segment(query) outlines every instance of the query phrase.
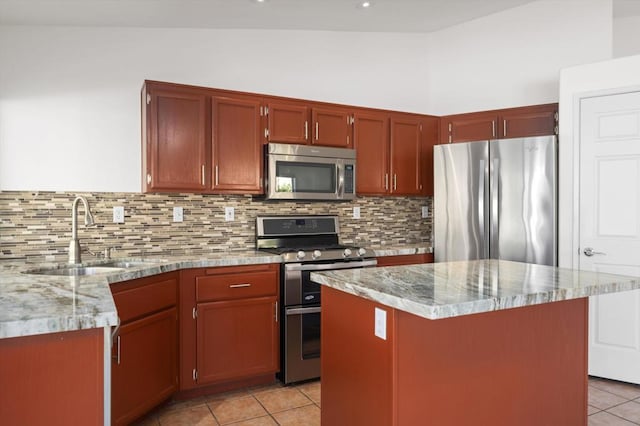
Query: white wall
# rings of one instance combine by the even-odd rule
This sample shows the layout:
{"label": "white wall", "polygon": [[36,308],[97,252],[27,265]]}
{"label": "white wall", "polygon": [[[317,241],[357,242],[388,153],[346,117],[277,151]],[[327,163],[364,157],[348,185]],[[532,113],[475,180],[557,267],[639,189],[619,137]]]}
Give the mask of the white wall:
{"label": "white wall", "polygon": [[578,268],[578,255],[573,248],[578,247],[579,225],[578,213],[573,208],[579,201],[579,183],[576,175],[579,163],[579,133],[576,121],[579,117],[580,112],[578,107],[579,99],[590,95],[617,92],[621,92],[628,88],[640,91],[640,54],[606,61],[563,69],[560,74],[560,83],[559,138],[561,142],[559,148],[559,266]]}
{"label": "white wall", "polygon": [[0,27],[0,190],[140,191],[140,132],[139,91],[144,79],[159,80],[438,115],[479,110],[557,101],[558,70],[562,67],[611,57],[611,0],[542,0],[428,35],[415,34],[169,29],[32,27]]}
{"label": "white wall", "polygon": [[431,84],[428,91],[431,102],[429,106],[430,112],[439,115],[543,103],[558,102],[559,70],[564,67],[611,58],[612,5],[610,0],[551,0],[534,2],[480,19],[461,24],[438,32],[431,37],[430,68]]}
{"label": "white wall", "polygon": [[613,19],[613,56],[614,58],[640,54],[640,16],[630,16],[628,17],[621,17]]}
{"label": "white wall", "polygon": [[104,28],[0,27],[0,190],[140,191],[140,108],[139,93],[144,78],[358,105],[418,112],[426,110],[427,44],[425,35],[321,32]]}

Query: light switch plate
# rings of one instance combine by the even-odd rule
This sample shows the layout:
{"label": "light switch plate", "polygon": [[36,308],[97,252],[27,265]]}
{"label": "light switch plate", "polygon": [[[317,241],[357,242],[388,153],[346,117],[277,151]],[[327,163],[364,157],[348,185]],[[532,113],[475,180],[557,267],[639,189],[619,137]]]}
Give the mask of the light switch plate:
{"label": "light switch plate", "polygon": [[225,207],[225,221],[234,221],[234,207]]}
{"label": "light switch plate", "polygon": [[183,222],[184,218],[183,213],[183,207],[173,207],[173,222]]}
{"label": "light switch plate", "polygon": [[122,206],[114,206],[113,209],[113,223],[123,223],[125,222],[125,218],[124,207]]}
{"label": "light switch plate", "polygon": [[356,219],[360,219],[360,207],[353,207],[353,218]]}
{"label": "light switch plate", "polygon": [[422,218],[427,218],[429,214],[429,211],[428,206],[422,206],[421,208],[421,212]]}
{"label": "light switch plate", "polygon": [[387,314],[385,310],[375,307],[375,326],[374,335],[386,341],[386,320]]}

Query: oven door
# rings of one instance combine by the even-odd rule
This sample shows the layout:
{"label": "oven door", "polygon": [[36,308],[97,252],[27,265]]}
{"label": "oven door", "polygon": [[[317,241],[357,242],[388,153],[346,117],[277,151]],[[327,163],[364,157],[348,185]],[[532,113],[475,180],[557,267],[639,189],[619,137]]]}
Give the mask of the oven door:
{"label": "oven door", "polygon": [[266,164],[268,178],[265,196],[269,199],[332,200],[351,199],[355,198],[355,160],[346,165],[344,159],[334,158],[311,157],[295,155],[267,154]]}
{"label": "oven door", "polygon": [[286,307],[284,311],[284,340],[285,344],[284,353],[284,363],[286,367],[284,371],[284,384],[320,377],[320,334],[321,306],[305,306],[303,307]]}

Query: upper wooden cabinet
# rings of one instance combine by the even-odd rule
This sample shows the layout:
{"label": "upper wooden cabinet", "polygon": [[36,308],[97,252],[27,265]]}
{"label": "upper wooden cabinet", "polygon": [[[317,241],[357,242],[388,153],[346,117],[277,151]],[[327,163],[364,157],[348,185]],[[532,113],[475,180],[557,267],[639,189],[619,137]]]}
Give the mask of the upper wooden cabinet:
{"label": "upper wooden cabinet", "polygon": [[255,99],[239,99],[214,96],[212,103],[212,157],[213,171],[211,189],[216,192],[252,194],[259,194],[262,190],[262,155],[260,101]]}
{"label": "upper wooden cabinet", "polygon": [[503,138],[516,138],[557,134],[558,103],[540,105],[454,115],[441,117],[441,132],[440,143],[448,143],[465,142]]}
{"label": "upper wooden cabinet", "polygon": [[312,144],[326,146],[330,146],[346,148],[352,148],[352,117],[349,111],[337,109],[317,108],[313,107],[312,110],[313,135],[312,140]]}
{"label": "upper wooden cabinet", "polygon": [[202,191],[206,189],[206,183],[204,179],[204,171],[207,166],[208,119],[208,100],[205,94],[164,85],[160,86],[147,85],[143,91],[143,137],[142,152],[143,191],[170,191],[185,190]]}
{"label": "upper wooden cabinet", "polygon": [[356,151],[356,194],[383,195],[389,193],[389,118],[387,113],[355,112],[354,117],[354,147]]}
{"label": "upper wooden cabinet", "polygon": [[439,118],[412,114],[388,113],[364,110],[354,112],[354,145],[357,157],[357,194],[368,195],[433,195],[432,175],[432,148],[437,140]]}
{"label": "upper wooden cabinet", "polygon": [[267,118],[267,127],[265,133],[266,142],[290,143],[295,144],[309,144],[310,127],[309,122],[310,109],[308,106],[300,104],[289,104],[272,102],[268,102],[263,111]]}

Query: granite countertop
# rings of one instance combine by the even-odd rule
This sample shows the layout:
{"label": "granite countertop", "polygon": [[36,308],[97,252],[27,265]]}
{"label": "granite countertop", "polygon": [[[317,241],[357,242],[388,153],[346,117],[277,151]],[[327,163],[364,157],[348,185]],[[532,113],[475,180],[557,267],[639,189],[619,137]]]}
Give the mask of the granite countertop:
{"label": "granite countertop", "polygon": [[[214,253],[203,256],[172,256],[168,259],[145,259],[146,264],[126,269],[119,269],[111,273],[73,277],[27,274],[23,272],[35,269],[55,268],[63,265],[41,262],[34,263],[23,261],[0,261],[0,338],[5,338],[113,326],[118,324],[118,316],[110,290],[109,284],[182,269],[206,267],[213,267],[281,262],[281,256],[252,251]],[[83,262],[83,266],[98,266],[106,261],[98,262]],[[141,260],[139,259],[111,259],[115,260]]]}
{"label": "granite countertop", "polygon": [[[152,259],[137,259],[127,258],[110,260],[144,260],[146,264],[130,268],[114,270],[114,272],[82,276],[58,276],[29,274],[24,271],[69,266],[62,263],[40,262],[20,260],[0,260],[0,338],[6,338],[103,327],[114,326],[118,324],[118,316],[110,290],[110,284],[182,269],[272,263],[281,263],[281,256],[253,250],[214,253],[203,255],[179,256],[174,255]],[[396,255],[430,253],[433,249],[426,243],[418,244],[370,247],[376,256],[392,256]],[[100,266],[104,261],[83,262],[82,266]]]}
{"label": "granite countertop", "polygon": [[374,255],[379,257],[390,256],[405,255],[424,254],[428,254],[433,253],[433,247],[428,243],[417,243],[415,244],[411,244],[383,246],[364,246],[368,248],[373,251]]}
{"label": "granite countertop", "polygon": [[438,319],[579,298],[596,295],[640,289],[640,277],[630,277],[612,274],[583,271],[498,260],[478,260],[375,268],[355,269],[311,273],[311,279],[316,282],[394,308],[429,319]]}

